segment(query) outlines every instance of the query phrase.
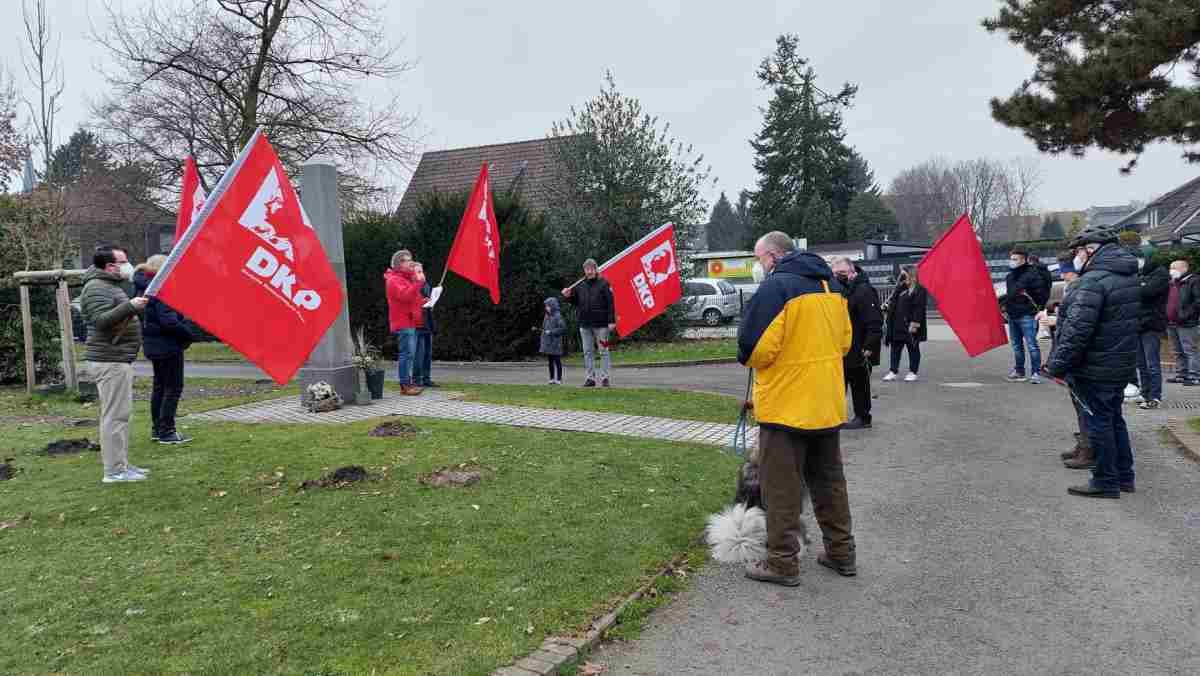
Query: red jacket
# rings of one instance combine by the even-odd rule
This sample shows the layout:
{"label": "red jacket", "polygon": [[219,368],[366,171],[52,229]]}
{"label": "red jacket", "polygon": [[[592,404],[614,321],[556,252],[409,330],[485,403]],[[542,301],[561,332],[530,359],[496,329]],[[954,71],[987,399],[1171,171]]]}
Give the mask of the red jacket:
{"label": "red jacket", "polygon": [[424,299],[419,292],[423,284],[417,280],[412,272],[389,269],[384,273],[389,312],[390,331],[394,332],[404,329],[415,329],[418,325],[421,316]]}

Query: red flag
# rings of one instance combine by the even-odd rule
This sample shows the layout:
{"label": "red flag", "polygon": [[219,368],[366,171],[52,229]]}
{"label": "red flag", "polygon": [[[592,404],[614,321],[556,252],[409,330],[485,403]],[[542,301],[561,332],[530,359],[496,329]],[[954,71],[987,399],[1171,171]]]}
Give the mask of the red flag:
{"label": "red flag", "polygon": [[680,299],[682,290],[674,243],[673,224],[668,222],[602,265],[598,270],[612,287],[618,334],[627,336]]}
{"label": "red flag", "polygon": [[181,200],[177,216],[177,222],[173,246],[179,243],[187,229],[199,214],[203,207],[206,197],[205,193],[200,183],[198,170],[193,157],[189,156],[184,160],[184,170]]}
{"label": "red flag", "polygon": [[489,184],[488,165],[484,163],[461,221],[446,263],[447,268],[479,286],[489,289],[493,303],[498,304],[500,300],[499,280],[499,231],[493,208]]}
{"label": "red flag", "polygon": [[940,313],[956,334],[969,356],[974,357],[994,348],[1007,344],[1008,340],[993,285],[982,250],[968,215],[964,214],[938,241],[918,264],[919,281],[936,299]]}
{"label": "red flag", "polygon": [[281,385],[289,381],[342,310],[343,290],[315,232],[304,221],[300,203],[276,154],[258,130],[205,202],[203,209],[146,291],[190,318],[255,363]]}

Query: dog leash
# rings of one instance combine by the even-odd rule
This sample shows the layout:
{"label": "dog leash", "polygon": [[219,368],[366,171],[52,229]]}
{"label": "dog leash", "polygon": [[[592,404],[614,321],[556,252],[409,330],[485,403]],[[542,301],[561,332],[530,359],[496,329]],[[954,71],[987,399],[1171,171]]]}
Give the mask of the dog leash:
{"label": "dog leash", "polygon": [[749,410],[744,403],[750,400],[753,381],[754,370],[749,368],[746,392],[739,417],[734,433],[732,446],[734,454],[742,458],[746,457],[748,442]]}

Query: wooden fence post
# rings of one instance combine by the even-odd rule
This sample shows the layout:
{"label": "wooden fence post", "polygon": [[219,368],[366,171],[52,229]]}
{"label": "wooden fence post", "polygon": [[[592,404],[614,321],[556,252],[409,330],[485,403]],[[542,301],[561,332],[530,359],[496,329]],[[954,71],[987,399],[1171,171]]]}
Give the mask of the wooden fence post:
{"label": "wooden fence post", "polygon": [[19,289],[24,342],[27,394],[32,395],[36,382],[36,375],[34,361],[34,351],[30,299],[28,286],[22,284]]}
{"label": "wooden fence post", "polygon": [[68,389],[74,391],[78,389],[76,366],[74,355],[73,321],[71,312],[68,286],[66,280],[59,280],[56,294],[57,302],[57,310],[60,326],[60,333],[62,348],[63,371],[66,385]]}

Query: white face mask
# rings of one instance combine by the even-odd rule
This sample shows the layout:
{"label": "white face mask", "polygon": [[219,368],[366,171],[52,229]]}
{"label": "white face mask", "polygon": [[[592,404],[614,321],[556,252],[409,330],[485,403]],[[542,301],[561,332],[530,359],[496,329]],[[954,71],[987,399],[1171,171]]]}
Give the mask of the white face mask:
{"label": "white face mask", "polygon": [[1138,269],[1141,270],[1144,268],[1145,264],[1145,259],[1138,258]]}
{"label": "white face mask", "polygon": [[752,276],[755,282],[761,284],[766,278],[767,274],[764,268],[760,262],[755,261],[752,267]]}
{"label": "white face mask", "polygon": [[1012,259],[1009,260],[1009,265],[1010,269],[1014,269],[1020,266],[1021,264],[1019,261]]}
{"label": "white face mask", "polygon": [[1082,273],[1084,265],[1085,265],[1088,259],[1085,254],[1077,254],[1073,261],[1075,269],[1078,273]]}
{"label": "white face mask", "polygon": [[134,273],[134,267],[127,261],[118,264],[118,273],[124,280],[132,280]]}
{"label": "white face mask", "polygon": [[1183,275],[1182,271],[1175,269],[1171,269],[1169,272],[1171,279],[1176,280],[1180,279]]}

